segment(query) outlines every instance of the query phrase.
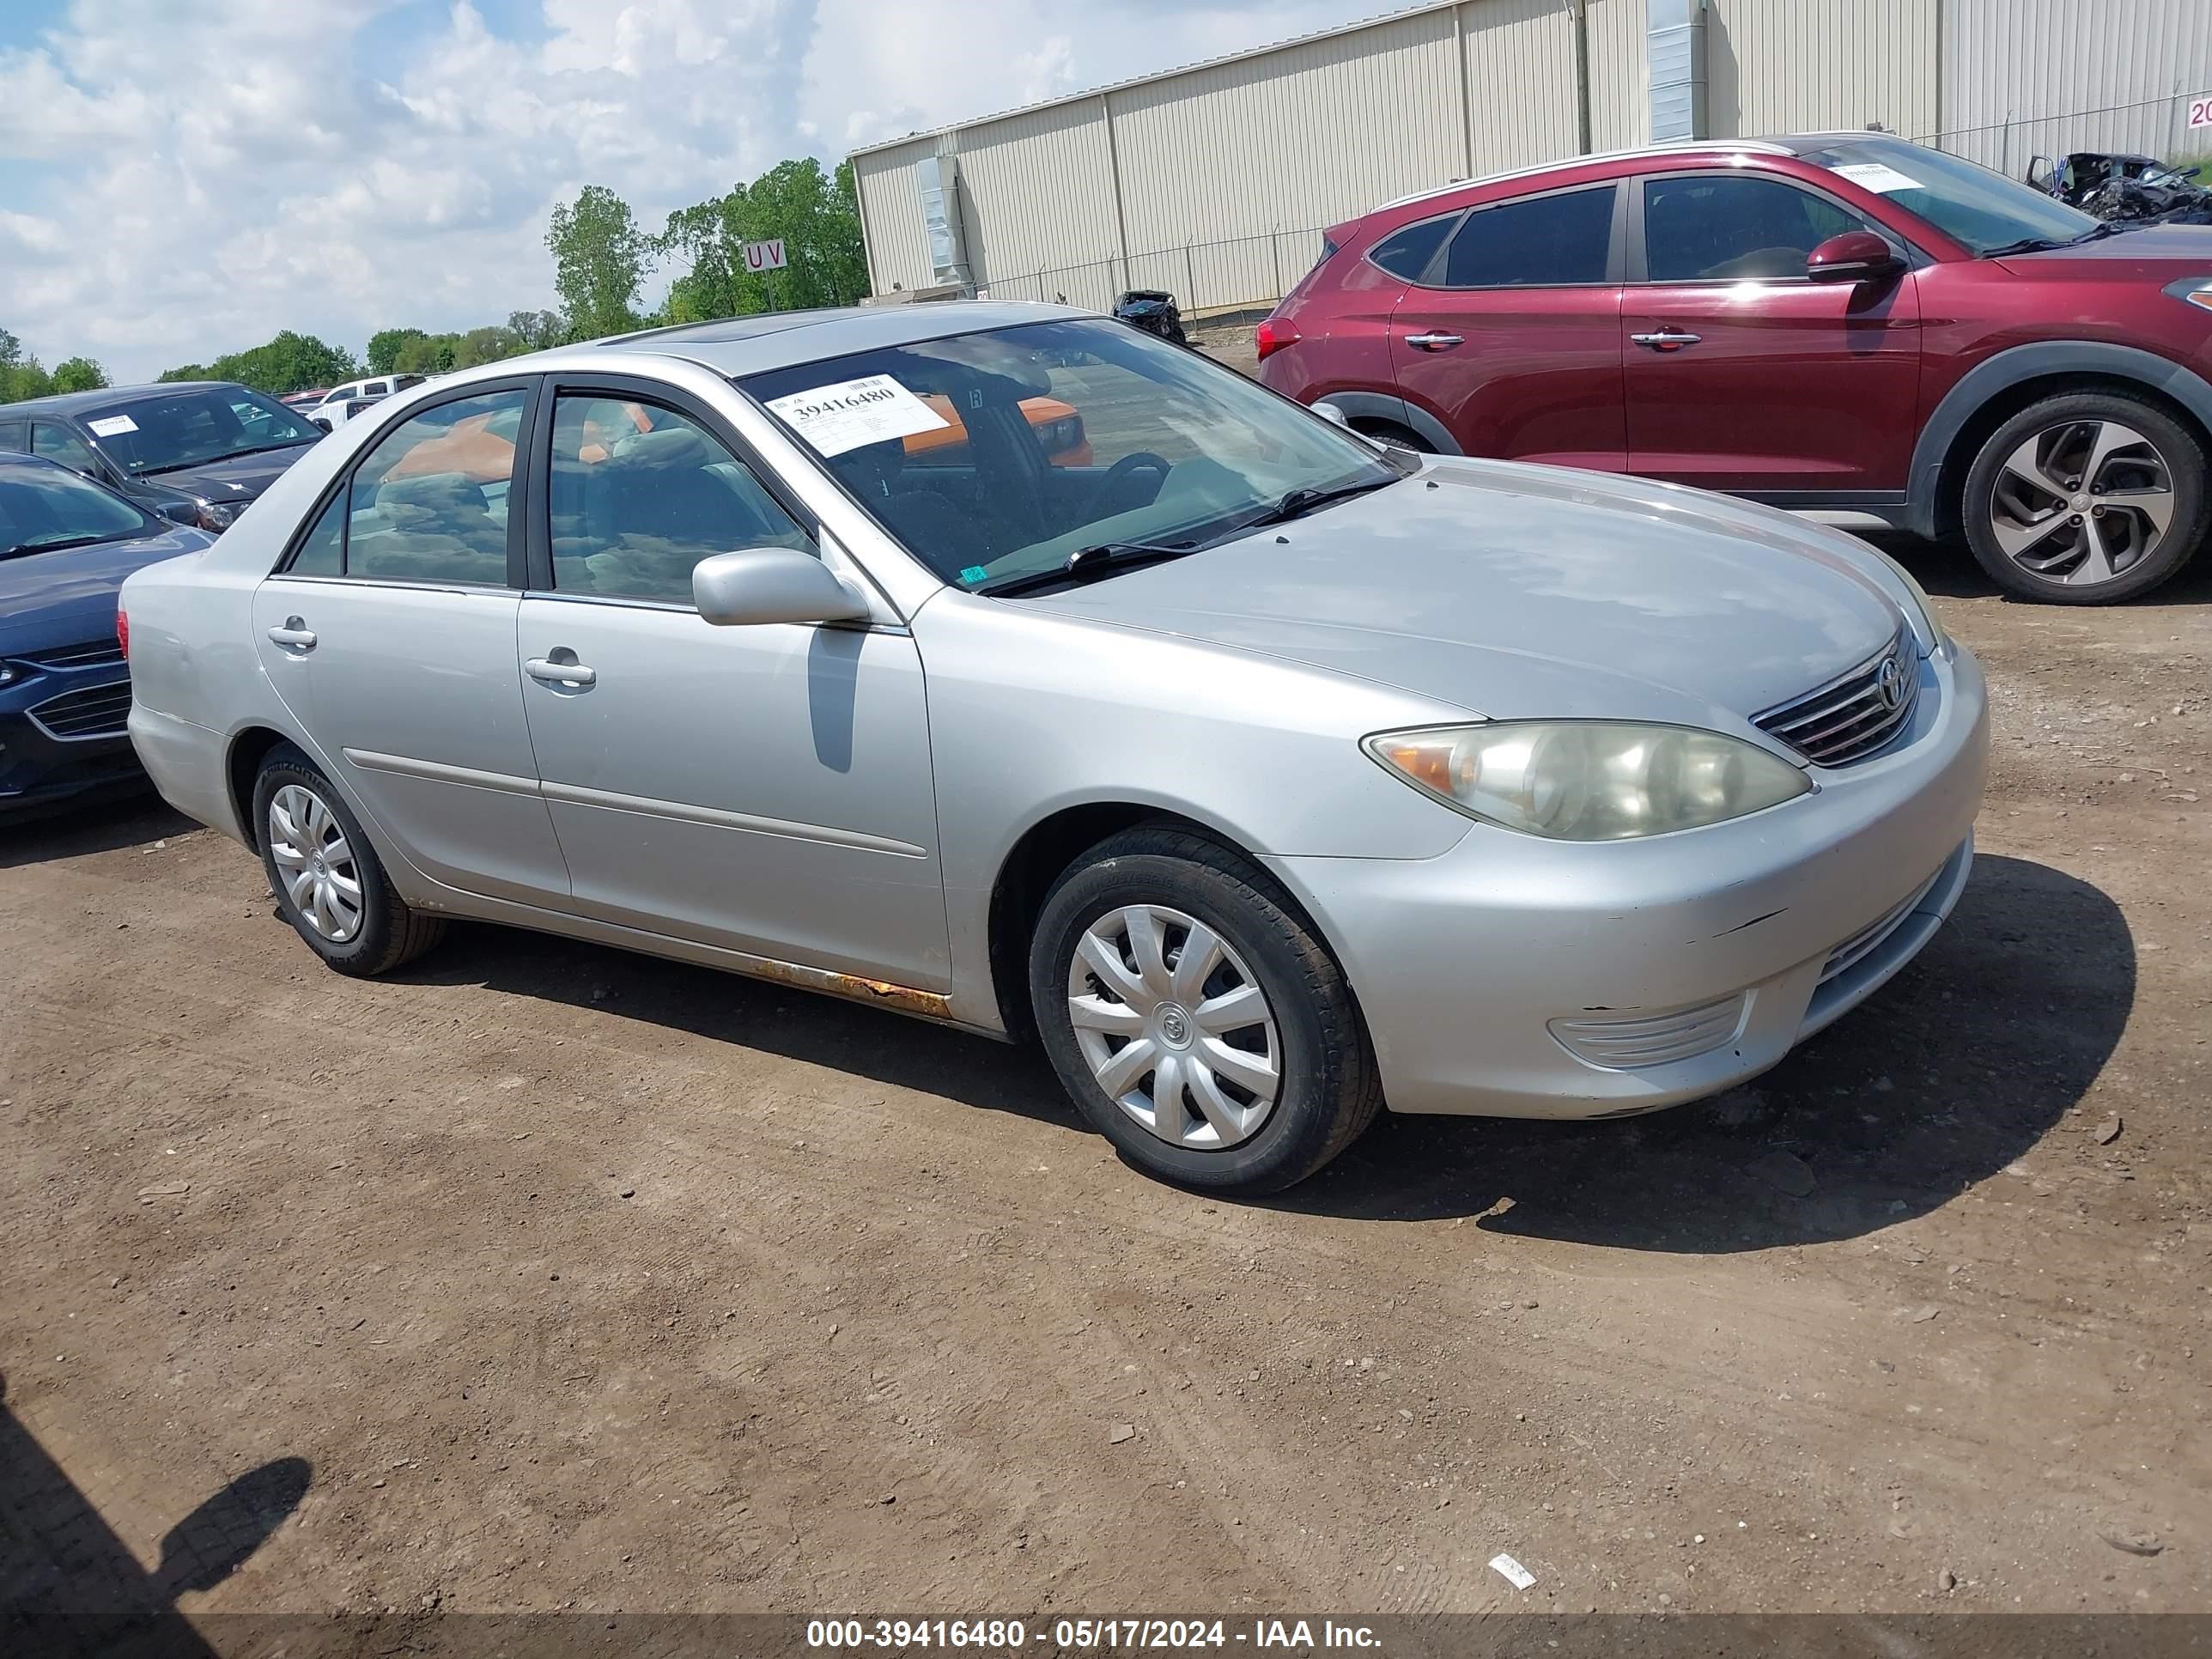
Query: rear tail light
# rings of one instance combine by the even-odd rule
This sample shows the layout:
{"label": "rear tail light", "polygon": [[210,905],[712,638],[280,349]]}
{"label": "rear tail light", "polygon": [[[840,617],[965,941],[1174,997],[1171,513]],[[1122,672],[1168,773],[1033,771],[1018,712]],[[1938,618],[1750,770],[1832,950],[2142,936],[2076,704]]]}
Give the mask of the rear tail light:
{"label": "rear tail light", "polygon": [[1302,337],[1296,326],[1286,319],[1271,316],[1258,324],[1255,337],[1257,358],[1263,362],[1275,351],[1299,342]]}
{"label": "rear tail light", "polygon": [[116,626],[116,631],[119,649],[127,661],[129,653],[129,626],[127,614],[118,608]]}

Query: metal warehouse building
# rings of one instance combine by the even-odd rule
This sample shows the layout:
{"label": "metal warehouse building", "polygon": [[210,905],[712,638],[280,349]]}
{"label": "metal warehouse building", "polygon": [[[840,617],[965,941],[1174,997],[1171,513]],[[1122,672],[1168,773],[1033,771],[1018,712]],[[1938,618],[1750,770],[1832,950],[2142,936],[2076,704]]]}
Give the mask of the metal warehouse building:
{"label": "metal warehouse building", "polygon": [[1219,312],[1270,303],[1312,263],[1323,228],[1396,196],[1468,177],[1672,137],[1730,137],[1879,125],[2020,175],[2033,154],[2105,148],[2170,155],[2212,149],[2212,128],[2186,128],[2191,96],[2212,94],[2212,0],[1446,0],[1347,27],[866,149],[854,154],[871,277],[878,295],[957,283],[1004,298],[1056,299],[1103,307],[1123,288],[1168,288],[1189,312]]}

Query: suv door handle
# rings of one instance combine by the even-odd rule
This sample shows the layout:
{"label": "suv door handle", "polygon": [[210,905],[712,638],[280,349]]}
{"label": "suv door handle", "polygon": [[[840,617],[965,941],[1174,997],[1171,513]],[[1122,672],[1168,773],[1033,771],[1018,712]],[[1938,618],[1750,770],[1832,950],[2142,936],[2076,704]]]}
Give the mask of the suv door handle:
{"label": "suv door handle", "polygon": [[1667,328],[1656,331],[1635,333],[1629,337],[1633,343],[1658,352],[1667,352],[1675,350],[1700,343],[1702,337],[1698,334]]}
{"label": "suv door handle", "polygon": [[548,685],[570,687],[588,687],[596,684],[596,671],[575,661],[573,652],[562,648],[556,655],[567,658],[566,661],[544,658],[527,659],[523,665],[525,672],[533,678]]}
{"label": "suv door handle", "polygon": [[303,653],[314,648],[318,636],[314,632],[307,629],[301,616],[288,617],[283,625],[270,627],[266,636],[274,643],[285,648]]}
{"label": "suv door handle", "polygon": [[1425,351],[1435,351],[1447,349],[1462,343],[1462,337],[1443,332],[1427,332],[1405,337],[1404,343],[1412,348]]}

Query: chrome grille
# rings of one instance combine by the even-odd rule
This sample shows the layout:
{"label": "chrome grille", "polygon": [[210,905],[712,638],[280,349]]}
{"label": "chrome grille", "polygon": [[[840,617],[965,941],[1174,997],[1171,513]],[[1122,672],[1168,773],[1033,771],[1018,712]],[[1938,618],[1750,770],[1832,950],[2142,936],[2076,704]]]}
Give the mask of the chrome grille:
{"label": "chrome grille", "polygon": [[1802,696],[1753,717],[1754,724],[1821,767],[1842,766],[1870,756],[1886,745],[1910,719],[1918,695],[1918,659],[1910,632],[1902,629],[1885,650],[1846,674]]}
{"label": "chrome grille", "polygon": [[130,682],[123,680],[70,691],[38,704],[28,711],[32,720],[52,738],[63,740],[78,740],[124,735],[132,697]]}
{"label": "chrome grille", "polygon": [[47,669],[60,670],[122,664],[125,659],[119,643],[114,637],[27,653],[25,659]]}

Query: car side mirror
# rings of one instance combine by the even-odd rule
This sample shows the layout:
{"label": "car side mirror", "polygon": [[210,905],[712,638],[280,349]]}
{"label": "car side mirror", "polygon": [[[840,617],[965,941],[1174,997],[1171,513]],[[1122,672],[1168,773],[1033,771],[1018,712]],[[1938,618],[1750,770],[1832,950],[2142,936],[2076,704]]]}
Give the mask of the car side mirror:
{"label": "car side mirror", "polygon": [[1811,282],[1824,283],[1858,283],[1886,278],[1903,270],[1904,262],[1885,239],[1869,230],[1844,231],[1819,244],[1807,255],[1806,275]]}
{"label": "car side mirror", "polygon": [[817,556],[781,545],[763,545],[710,556],[694,567],[692,583],[695,605],[704,621],[720,626],[868,621],[871,614],[869,605]]}
{"label": "car side mirror", "polygon": [[1346,430],[1352,430],[1347,416],[1341,407],[1334,402],[1324,399],[1315,403],[1310,406],[1314,413]]}

